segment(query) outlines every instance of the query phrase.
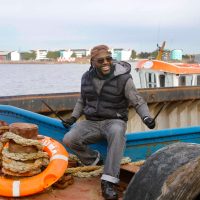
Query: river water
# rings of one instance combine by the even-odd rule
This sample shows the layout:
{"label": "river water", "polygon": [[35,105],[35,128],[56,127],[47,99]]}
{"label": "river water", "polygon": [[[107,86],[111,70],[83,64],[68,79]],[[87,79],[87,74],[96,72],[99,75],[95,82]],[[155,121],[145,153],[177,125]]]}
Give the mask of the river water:
{"label": "river water", "polygon": [[[58,93],[79,92],[80,90],[81,76],[85,71],[89,69],[89,64],[0,64],[0,96],[13,96],[17,95],[38,94]],[[132,74],[136,87],[139,88],[139,77],[137,73],[134,69],[134,63],[130,63],[132,66],[131,74]]]}

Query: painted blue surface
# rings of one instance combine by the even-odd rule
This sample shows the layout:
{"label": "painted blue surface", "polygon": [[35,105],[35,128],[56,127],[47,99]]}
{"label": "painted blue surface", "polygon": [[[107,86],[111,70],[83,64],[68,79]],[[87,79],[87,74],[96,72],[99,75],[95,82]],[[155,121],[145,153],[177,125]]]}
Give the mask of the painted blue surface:
{"label": "painted blue surface", "polygon": [[47,135],[61,142],[64,135],[65,132],[68,132],[68,130],[62,126],[62,124],[59,120],[55,119],[39,114],[29,111],[12,106],[8,106],[0,105],[0,120],[6,121],[7,123],[22,122],[37,124],[39,128],[39,134],[46,135]]}
{"label": "painted blue surface", "polygon": [[[189,127],[172,129],[156,130],[143,132],[134,133],[130,133],[126,135],[127,142],[126,143],[126,148],[124,154],[125,156],[129,156],[133,161],[145,159],[157,150],[169,144],[180,141],[183,142],[200,143],[200,126],[193,127]],[[6,121],[7,123],[22,122],[37,124],[39,128],[39,134],[45,135],[53,138],[57,140],[62,143],[62,139],[65,133],[69,131],[69,129],[67,129],[62,125],[61,121],[56,119],[52,118],[39,114],[29,111],[12,106],[4,105],[0,105],[0,120]],[[105,158],[106,152],[106,142],[104,141],[97,144],[91,146],[91,147],[100,151]]]}
{"label": "painted blue surface", "polygon": [[200,143],[200,126],[194,126],[196,127],[191,127],[179,128],[169,129],[150,131],[131,134],[127,134],[127,141],[126,146],[125,155],[131,157],[133,161],[134,160],[138,160],[145,159],[151,155],[153,153],[159,149],[165,146],[175,142],[183,142],[196,143]]}
{"label": "painted blue surface", "polygon": [[172,56],[170,56],[172,60],[182,60],[182,56],[183,52],[182,50],[174,49],[173,51],[172,49],[171,55]]}

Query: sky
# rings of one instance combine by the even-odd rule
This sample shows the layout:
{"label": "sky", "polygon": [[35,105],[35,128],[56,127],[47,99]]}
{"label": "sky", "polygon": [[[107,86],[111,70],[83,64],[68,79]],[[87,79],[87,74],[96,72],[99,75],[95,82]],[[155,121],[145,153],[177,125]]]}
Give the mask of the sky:
{"label": "sky", "polygon": [[105,44],[113,48],[134,49],[137,53],[144,52],[151,52],[157,49],[157,43],[161,46],[163,41],[166,41],[165,48],[170,50],[177,49],[182,49],[184,54],[191,54],[200,53],[200,0],[106,0],[0,0],[0,51],[24,51],[40,49],[52,50],[81,48],[88,49],[100,44]]}

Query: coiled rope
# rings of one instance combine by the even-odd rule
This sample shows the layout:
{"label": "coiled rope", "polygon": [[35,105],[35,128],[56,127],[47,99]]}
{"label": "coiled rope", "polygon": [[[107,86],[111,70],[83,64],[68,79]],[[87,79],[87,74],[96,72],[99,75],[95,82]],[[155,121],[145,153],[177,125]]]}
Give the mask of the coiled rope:
{"label": "coiled rope", "polygon": [[[103,169],[103,165],[101,166],[85,166],[70,168],[67,169],[65,173],[67,174],[71,174],[76,177],[82,178],[95,177],[100,175],[101,173],[102,175]],[[72,154],[70,154],[69,157],[69,159],[77,161],[79,164],[83,165],[76,155]],[[128,157],[124,157],[125,158],[122,158],[121,162],[122,166],[124,164],[126,164],[131,162],[131,159]]]}
{"label": "coiled rope", "polygon": [[16,133],[9,132],[7,132],[3,134],[1,140],[4,143],[8,142],[9,140],[13,140],[14,142],[23,146],[35,146],[38,150],[42,150],[43,148],[43,146],[39,141],[31,139],[28,139],[15,134]]}
{"label": "coiled rope", "polygon": [[[48,153],[42,151],[43,147],[42,143],[36,140],[24,138],[11,132],[6,132],[2,135],[1,140],[0,147],[2,155],[2,162],[3,172],[5,172],[9,169],[10,174],[13,174],[21,176],[23,174],[28,172],[30,175],[34,175],[40,173],[41,169],[44,165],[46,167],[49,163],[49,158]],[[9,142],[9,140],[13,140],[16,143],[23,146],[35,146],[38,150],[38,152],[32,153],[17,153],[9,152],[9,150],[5,143]]]}

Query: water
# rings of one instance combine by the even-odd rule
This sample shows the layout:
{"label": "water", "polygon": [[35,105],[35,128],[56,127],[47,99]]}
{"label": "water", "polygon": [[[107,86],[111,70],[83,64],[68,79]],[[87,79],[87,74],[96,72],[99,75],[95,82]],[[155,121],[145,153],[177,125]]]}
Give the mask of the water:
{"label": "water", "polygon": [[[89,64],[30,64],[0,64],[0,96],[13,96],[18,95],[37,94],[60,93],[76,92],[80,92],[81,77],[84,72],[89,69]],[[139,78],[133,67],[131,74],[132,73],[135,85],[139,88]]]}

